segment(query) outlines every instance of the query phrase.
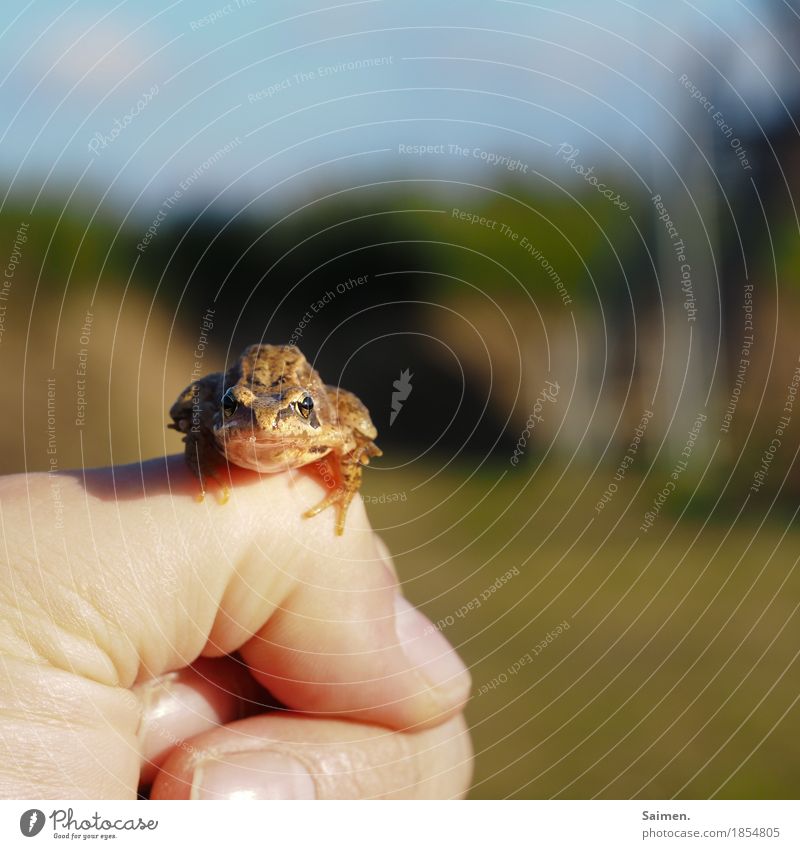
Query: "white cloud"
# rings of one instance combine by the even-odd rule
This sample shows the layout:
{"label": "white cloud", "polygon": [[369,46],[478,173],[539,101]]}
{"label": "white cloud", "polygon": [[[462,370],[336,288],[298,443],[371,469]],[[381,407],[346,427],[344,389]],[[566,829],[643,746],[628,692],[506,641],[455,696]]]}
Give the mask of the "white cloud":
{"label": "white cloud", "polygon": [[[48,89],[57,88],[68,92],[77,82],[80,92],[95,97],[106,92],[126,77],[156,48],[158,44],[145,44],[144,31],[130,36],[131,29],[118,21],[101,21],[81,20],[73,16],[58,23],[34,46],[23,62],[24,71],[30,83],[35,84],[44,77]],[[157,57],[148,62],[143,69],[148,78],[152,77]],[[141,85],[136,75],[132,74],[126,84]]]}

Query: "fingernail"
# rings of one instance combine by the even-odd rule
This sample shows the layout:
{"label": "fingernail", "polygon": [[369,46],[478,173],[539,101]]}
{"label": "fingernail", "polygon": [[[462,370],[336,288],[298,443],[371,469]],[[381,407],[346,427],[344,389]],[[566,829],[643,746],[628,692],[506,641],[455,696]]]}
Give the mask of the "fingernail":
{"label": "fingernail", "polygon": [[171,673],[143,684],[139,691],[142,707],[142,717],[138,732],[144,761],[158,765],[171,748],[182,743],[185,739],[213,727],[219,723],[219,716],[201,692],[181,682],[177,673]]}
{"label": "fingernail", "polygon": [[149,783],[155,776],[155,772],[174,748],[178,747],[192,755],[196,751],[190,740],[193,736],[217,727],[221,723],[233,717],[240,707],[238,697],[247,698],[247,687],[240,687],[238,683],[229,681],[223,670],[219,675],[208,673],[215,668],[202,661],[193,668],[188,668],[152,679],[135,688],[141,702],[142,709],[138,735],[142,753],[142,769],[140,778],[143,783]]}
{"label": "fingernail", "polygon": [[395,625],[398,638],[410,663],[419,670],[433,687],[444,689],[454,701],[463,701],[468,696],[471,684],[469,672],[464,664],[449,642],[433,624],[404,598],[398,594],[395,598]]}
{"label": "fingernail", "polygon": [[306,767],[298,760],[290,756],[275,752],[241,752],[201,761],[195,769],[192,785],[191,798],[200,800],[221,799],[316,799],[316,790],[314,782]]}

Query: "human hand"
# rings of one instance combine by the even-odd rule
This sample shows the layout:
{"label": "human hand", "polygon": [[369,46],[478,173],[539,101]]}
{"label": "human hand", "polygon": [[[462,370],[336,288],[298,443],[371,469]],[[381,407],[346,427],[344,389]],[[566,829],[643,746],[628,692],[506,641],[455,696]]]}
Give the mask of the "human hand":
{"label": "human hand", "polygon": [[[235,468],[230,502],[221,505],[211,493],[202,504],[192,498],[198,488],[179,456],[129,466],[54,475],[15,475],[0,479],[0,530],[4,543],[0,584],[0,796],[7,798],[136,798],[137,787],[152,785],[151,798],[449,798],[464,795],[471,777],[471,747],[461,711],[470,691],[469,674],[441,634],[399,595],[393,566],[383,543],[370,530],[361,501],[355,499],[343,537],[333,536],[333,510],[307,521],[300,512],[318,499],[319,485],[303,471],[262,477]],[[264,712],[262,685],[289,710]]]}

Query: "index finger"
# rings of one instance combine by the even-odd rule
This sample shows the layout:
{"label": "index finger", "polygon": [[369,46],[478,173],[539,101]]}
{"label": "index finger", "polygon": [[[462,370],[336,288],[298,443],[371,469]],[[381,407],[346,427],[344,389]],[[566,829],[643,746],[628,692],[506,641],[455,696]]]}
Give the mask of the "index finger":
{"label": "index finger", "polygon": [[63,514],[60,523],[42,520],[55,476],[16,476],[3,480],[0,489],[15,587],[25,587],[30,603],[48,612],[44,620],[52,631],[71,635],[69,640],[46,640],[49,661],[99,682],[120,687],[188,665],[200,655],[215,656],[240,650],[258,678],[286,705],[308,712],[349,715],[403,728],[443,721],[464,704],[470,677],[443,636],[403,600],[359,499],[352,506],[345,535],[334,535],[332,510],[311,520],[300,518],[305,507],[319,498],[320,485],[309,476],[298,472],[263,476],[234,469],[231,500],[223,505],[211,496],[197,504],[196,486],[181,457],[172,457],[129,466],[58,475]]}

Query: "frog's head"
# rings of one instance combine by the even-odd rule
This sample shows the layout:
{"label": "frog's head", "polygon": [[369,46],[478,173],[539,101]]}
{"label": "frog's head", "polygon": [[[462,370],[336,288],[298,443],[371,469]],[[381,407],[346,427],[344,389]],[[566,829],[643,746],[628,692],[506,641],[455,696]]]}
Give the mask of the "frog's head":
{"label": "frog's head", "polygon": [[268,387],[240,382],[224,391],[213,427],[215,438],[220,451],[233,465],[267,473],[300,466],[318,460],[330,451],[330,447],[320,443],[319,438],[324,429],[319,415],[325,416],[325,397],[320,398],[304,387],[286,384]]}
{"label": "frog's head", "polygon": [[214,432],[220,445],[234,441],[262,442],[277,443],[304,439],[317,433],[321,426],[317,408],[317,400],[312,392],[300,386],[282,386],[276,391],[255,392],[253,387],[242,383],[227,389],[222,396],[219,413],[215,421]]}

